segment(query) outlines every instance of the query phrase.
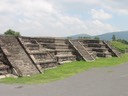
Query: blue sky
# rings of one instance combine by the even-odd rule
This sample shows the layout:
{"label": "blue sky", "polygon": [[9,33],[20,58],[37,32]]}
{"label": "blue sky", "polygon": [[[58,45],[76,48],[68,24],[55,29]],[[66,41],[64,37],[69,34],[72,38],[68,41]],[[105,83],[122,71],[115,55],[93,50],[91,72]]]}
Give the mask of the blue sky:
{"label": "blue sky", "polygon": [[123,2],[120,0],[0,0],[0,34],[3,34],[6,30],[11,29],[12,29],[21,33],[21,35],[28,36],[51,36],[60,37],[78,34],[83,34],[96,35],[117,31],[127,31],[128,29],[128,5],[127,7],[128,2],[127,0],[123,0]]}

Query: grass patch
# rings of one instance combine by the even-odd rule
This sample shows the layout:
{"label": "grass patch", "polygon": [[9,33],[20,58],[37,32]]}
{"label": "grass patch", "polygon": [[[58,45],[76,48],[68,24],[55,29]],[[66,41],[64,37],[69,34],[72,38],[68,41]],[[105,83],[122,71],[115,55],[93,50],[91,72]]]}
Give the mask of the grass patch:
{"label": "grass patch", "polygon": [[109,58],[100,58],[96,60],[93,62],[78,61],[69,63],[65,63],[64,65],[58,66],[58,68],[53,69],[45,71],[45,74],[42,74],[34,75],[30,77],[26,77],[15,79],[17,78],[10,78],[0,79],[0,83],[16,84],[31,84],[46,83],[62,79],[72,76],[80,72],[88,70],[92,68],[97,68],[109,66],[112,66],[125,63],[126,62],[128,62],[128,54],[123,54],[125,55],[121,55],[123,56],[119,58],[115,57]]}
{"label": "grass patch", "polygon": [[128,49],[128,45],[117,41],[111,41],[111,45],[113,46],[120,51],[120,52],[125,53],[125,50]]}

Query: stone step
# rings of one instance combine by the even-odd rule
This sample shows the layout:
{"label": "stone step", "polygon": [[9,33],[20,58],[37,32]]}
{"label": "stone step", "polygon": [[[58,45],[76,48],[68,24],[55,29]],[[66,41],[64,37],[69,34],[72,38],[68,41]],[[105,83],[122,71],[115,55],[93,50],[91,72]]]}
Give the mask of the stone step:
{"label": "stone step", "polygon": [[112,54],[117,57],[121,57],[120,56],[119,52],[115,49],[113,49],[111,45],[106,41],[103,41],[103,42]]}
{"label": "stone step", "polygon": [[52,60],[51,58],[51,60],[49,59],[47,60],[41,60],[35,61],[36,64],[45,63],[56,62],[56,60]]}
{"label": "stone step", "polygon": [[13,67],[16,69],[17,73],[21,76],[26,76],[35,74],[39,73],[38,69],[37,68],[32,62],[22,47],[16,38],[11,36],[5,36],[7,37],[3,36],[0,36],[0,40],[3,42],[4,46],[1,47],[2,50],[6,56],[6,57],[12,66]]}
{"label": "stone step", "polygon": [[77,40],[69,40],[70,44],[72,44],[72,45],[78,52],[85,61],[91,61],[95,60],[91,54],[89,54],[89,53],[82,44],[79,44],[81,43]]}
{"label": "stone step", "polygon": [[11,68],[7,65],[5,65],[1,60],[0,63],[0,75],[3,75],[8,74],[8,69]]}

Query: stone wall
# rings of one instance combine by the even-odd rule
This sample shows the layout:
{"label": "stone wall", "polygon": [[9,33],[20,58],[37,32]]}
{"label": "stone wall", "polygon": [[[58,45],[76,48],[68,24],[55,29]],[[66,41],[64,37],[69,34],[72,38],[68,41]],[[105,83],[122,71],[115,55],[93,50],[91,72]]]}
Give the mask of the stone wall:
{"label": "stone wall", "polygon": [[54,39],[52,38],[36,38],[20,37],[19,39],[20,43],[21,43],[31,59],[41,72],[43,72],[43,70],[50,68],[56,67],[57,66],[57,62],[54,56],[55,54],[55,50],[49,48],[48,44],[50,43],[50,44],[54,42]]}
{"label": "stone wall", "polygon": [[[43,71],[48,69],[57,67],[58,64],[62,64],[65,62],[69,62],[77,60],[79,60],[83,57],[86,57],[85,60],[91,57],[92,58],[93,57],[92,61],[93,61],[98,57],[108,57],[115,56],[112,54],[116,51],[110,51],[113,50],[109,48],[103,41],[97,40],[77,40],[77,42],[78,43],[74,42],[78,48],[78,50],[75,49],[69,40],[62,38],[41,37],[20,37],[18,38],[10,36],[0,36],[0,75],[5,74],[13,74],[19,76],[28,76],[30,75],[42,73]],[[80,55],[77,53],[82,52],[83,55]],[[78,44],[79,42],[79,45],[76,44]]]}
{"label": "stone wall", "polygon": [[3,52],[9,64],[14,68],[15,72],[18,76],[26,76],[35,74],[39,73],[38,69],[36,67],[32,62],[28,56],[25,52],[21,45],[20,44],[15,37],[7,36],[0,36],[0,39],[2,43],[0,44],[2,52]]}
{"label": "stone wall", "polygon": [[109,47],[108,49],[105,44],[104,45],[103,41],[99,40],[95,40],[91,39],[93,40],[80,40],[80,41],[86,49],[87,49],[89,53],[93,55],[95,58],[98,57],[111,57],[112,56],[112,52],[109,51]]}

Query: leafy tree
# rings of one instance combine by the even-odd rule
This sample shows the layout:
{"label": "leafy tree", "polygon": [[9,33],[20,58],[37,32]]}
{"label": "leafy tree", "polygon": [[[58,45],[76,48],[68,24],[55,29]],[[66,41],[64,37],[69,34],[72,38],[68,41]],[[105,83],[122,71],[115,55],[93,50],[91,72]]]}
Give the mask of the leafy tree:
{"label": "leafy tree", "polygon": [[83,37],[83,39],[91,39],[91,37]]}
{"label": "leafy tree", "polygon": [[4,31],[4,35],[17,36],[15,37],[20,36],[21,36],[19,32],[14,31],[10,29],[8,30],[5,32]]}
{"label": "leafy tree", "polygon": [[97,36],[95,37],[94,38],[94,39],[99,40],[101,39]]}
{"label": "leafy tree", "polygon": [[67,37],[67,39],[72,39],[72,37]]}
{"label": "leafy tree", "polygon": [[78,39],[82,39],[84,37],[80,36],[79,35]]}
{"label": "leafy tree", "polygon": [[113,41],[117,40],[116,39],[115,35],[113,35],[112,38]]}

